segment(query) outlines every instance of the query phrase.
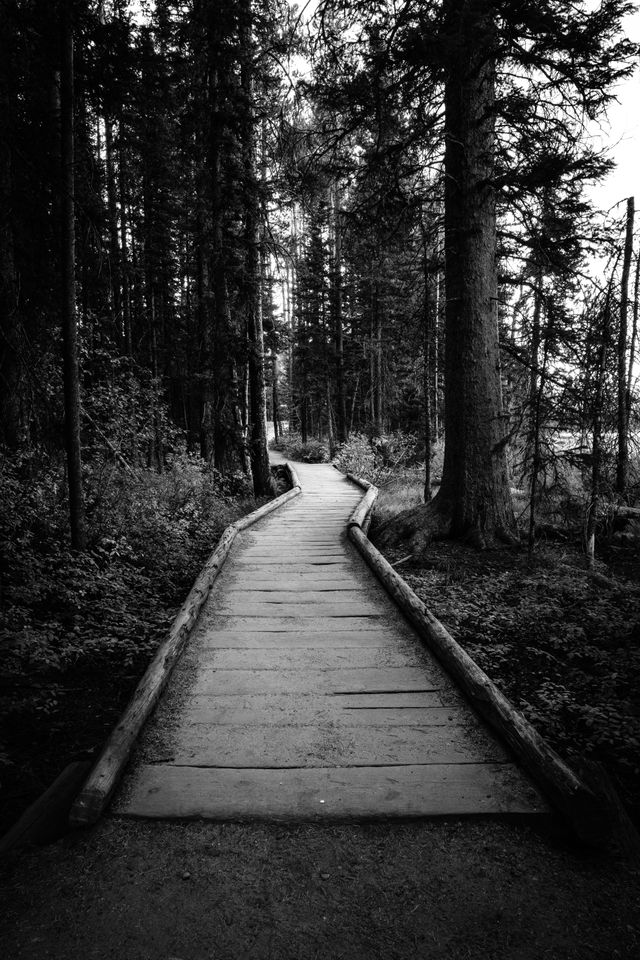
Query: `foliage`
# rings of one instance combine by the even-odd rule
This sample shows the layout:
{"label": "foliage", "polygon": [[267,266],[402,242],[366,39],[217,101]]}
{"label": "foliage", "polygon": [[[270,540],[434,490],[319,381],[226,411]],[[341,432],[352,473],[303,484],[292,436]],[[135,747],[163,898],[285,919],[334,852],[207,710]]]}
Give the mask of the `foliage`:
{"label": "foliage", "polygon": [[325,443],[315,438],[310,438],[305,443],[299,433],[291,432],[283,434],[277,442],[271,441],[271,448],[283,453],[290,459],[294,461],[312,463],[324,463],[329,461],[329,449]]}
{"label": "foliage", "polygon": [[399,430],[386,435],[369,439],[365,434],[359,433],[352,434],[339,448],[334,459],[335,465],[343,472],[359,477],[377,485],[384,484],[397,477],[399,471],[407,468],[415,460],[416,442],[415,436]]}
{"label": "foliage", "polygon": [[[573,540],[565,539],[561,545],[539,544],[529,563],[523,549],[478,551],[450,542],[433,543],[426,556],[412,559],[399,568],[403,577],[476,661],[563,756],[587,755],[604,763],[628,803],[640,817],[640,766],[638,759],[640,724],[636,694],[640,681],[640,589],[637,584],[639,540],[630,524],[623,544],[616,544],[616,533],[606,558],[620,570],[619,578],[600,561],[594,575],[588,572],[580,553],[581,517],[573,518]],[[419,502],[421,490],[418,476],[412,485],[403,475],[381,492],[372,529],[391,514]]]}
{"label": "foliage", "polygon": [[[99,459],[87,467],[90,545],[85,553],[74,553],[68,546],[64,477],[42,449],[28,456],[4,457],[0,471],[0,545],[6,561],[1,574],[0,653],[2,672],[0,679],[1,712],[8,726],[0,736],[0,751],[18,766],[26,759],[17,752],[25,748],[16,738],[23,729],[33,730],[33,739],[42,737],[41,723],[61,724],[63,713],[73,713],[64,692],[82,678],[97,686],[96,698],[108,696],[117,707],[118,695],[111,685],[131,685],[143,670],[225,526],[257,504],[247,493],[245,479],[223,478],[192,455],[178,454],[165,474],[142,470],[133,475]],[[77,721],[91,726],[89,716]]]}

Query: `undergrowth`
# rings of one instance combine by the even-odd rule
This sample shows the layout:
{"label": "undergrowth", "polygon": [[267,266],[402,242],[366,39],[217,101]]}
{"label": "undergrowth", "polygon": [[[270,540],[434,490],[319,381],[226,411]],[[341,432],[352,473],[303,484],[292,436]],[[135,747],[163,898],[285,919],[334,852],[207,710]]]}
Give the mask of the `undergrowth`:
{"label": "undergrowth", "polygon": [[269,443],[270,448],[283,453],[289,459],[296,462],[317,463],[329,462],[330,454],[328,445],[320,440],[313,438],[303,441],[301,435],[295,432],[282,433],[277,441],[273,440]]}
{"label": "undergrowth", "polygon": [[[423,557],[389,556],[406,581],[488,675],[562,755],[573,761],[585,756],[603,763],[636,819],[640,820],[640,633],[639,536],[624,541],[624,545],[604,526],[599,535],[600,556],[594,575],[587,570],[581,551],[581,525],[567,517],[563,542],[539,542],[530,561],[525,548],[481,551],[450,541],[434,542]],[[372,536],[378,524],[421,501],[418,476],[411,478],[402,477],[381,491]]]}
{"label": "undergrowth", "polygon": [[[74,755],[63,757],[72,742],[71,754],[98,748],[154,652],[207,557],[226,525],[257,506],[241,477],[225,479],[186,454],[177,457],[163,475],[150,471],[125,472],[104,461],[95,461],[85,468],[89,544],[86,552],[76,553],[69,549],[64,481],[61,472],[42,451],[28,458],[5,458],[0,469],[0,545],[5,562],[0,577],[0,715],[5,719],[0,735],[0,787],[6,820],[38,792]],[[81,725],[69,736],[69,722]]]}
{"label": "undergrowth", "polygon": [[333,461],[339,470],[370,482],[377,486],[382,486],[391,482],[397,482],[399,477],[405,475],[412,479],[420,468],[415,466],[417,440],[414,435],[396,431],[387,435],[370,437],[361,433],[352,434],[338,449]]}

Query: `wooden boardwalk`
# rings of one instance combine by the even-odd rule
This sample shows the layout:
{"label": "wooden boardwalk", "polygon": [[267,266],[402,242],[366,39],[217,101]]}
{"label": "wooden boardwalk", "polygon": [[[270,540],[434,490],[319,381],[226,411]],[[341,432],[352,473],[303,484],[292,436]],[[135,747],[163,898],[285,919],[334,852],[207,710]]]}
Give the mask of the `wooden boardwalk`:
{"label": "wooden boardwalk", "polygon": [[503,813],[532,814],[548,809],[540,794],[469,708],[346,539],[345,522],[363,494],[330,465],[296,465],[304,493],[242,534],[237,540],[205,606],[186,651],[155,714],[144,733],[114,810],[119,814],[144,817],[331,819]]}

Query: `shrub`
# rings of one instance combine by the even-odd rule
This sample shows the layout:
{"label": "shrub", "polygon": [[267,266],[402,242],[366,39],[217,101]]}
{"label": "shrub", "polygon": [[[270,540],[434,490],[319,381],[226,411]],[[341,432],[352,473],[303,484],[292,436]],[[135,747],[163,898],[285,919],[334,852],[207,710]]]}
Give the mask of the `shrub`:
{"label": "shrub", "polygon": [[396,431],[390,434],[370,439],[362,433],[352,434],[347,441],[340,445],[334,461],[335,465],[344,473],[350,473],[377,485],[389,482],[395,478],[415,460],[416,438],[411,434],[406,434],[401,431]]}
{"label": "shrub", "polygon": [[328,446],[322,441],[313,437],[304,443],[299,433],[292,432],[282,434],[278,442],[271,441],[270,447],[281,452],[288,458],[294,461],[310,463],[321,463],[328,462],[330,458]]}

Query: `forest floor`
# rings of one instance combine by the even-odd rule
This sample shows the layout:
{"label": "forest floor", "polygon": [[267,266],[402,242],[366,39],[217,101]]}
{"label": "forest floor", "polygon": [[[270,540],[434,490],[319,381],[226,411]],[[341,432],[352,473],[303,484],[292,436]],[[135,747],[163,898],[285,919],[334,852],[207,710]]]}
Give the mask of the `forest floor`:
{"label": "forest floor", "polygon": [[[456,541],[433,542],[423,557],[408,557],[401,551],[384,551],[398,572],[475,661],[569,763],[579,768],[583,758],[602,764],[633,819],[640,825],[640,576],[640,531],[634,527],[621,537],[599,536],[596,566],[588,571],[580,542],[580,528],[567,526],[561,541],[539,540],[529,557],[526,545],[479,550]],[[421,501],[422,484],[399,479],[382,488],[370,534],[375,543],[376,526],[401,510]]]}
{"label": "forest floor", "polygon": [[136,822],[109,818],[92,830],[75,833],[53,845],[5,860],[0,872],[0,898],[6,903],[0,921],[0,945],[9,960],[311,960],[593,960],[635,960],[640,952],[640,868],[630,863],[571,849],[560,835],[543,834],[526,823],[489,820],[420,821],[396,823],[294,825]]}

